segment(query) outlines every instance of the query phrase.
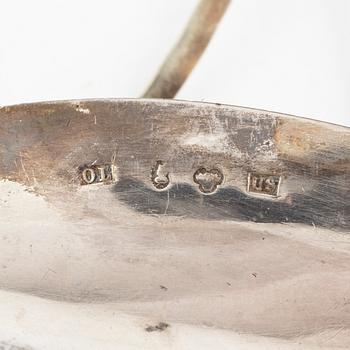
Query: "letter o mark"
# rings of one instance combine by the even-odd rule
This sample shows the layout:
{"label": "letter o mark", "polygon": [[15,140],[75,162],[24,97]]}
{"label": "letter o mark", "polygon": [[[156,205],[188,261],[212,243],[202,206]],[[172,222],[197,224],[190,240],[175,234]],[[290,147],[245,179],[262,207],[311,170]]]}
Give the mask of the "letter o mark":
{"label": "letter o mark", "polygon": [[95,171],[94,170],[90,168],[86,168],[82,173],[82,177],[85,183],[90,184],[91,184],[95,181],[96,177]]}

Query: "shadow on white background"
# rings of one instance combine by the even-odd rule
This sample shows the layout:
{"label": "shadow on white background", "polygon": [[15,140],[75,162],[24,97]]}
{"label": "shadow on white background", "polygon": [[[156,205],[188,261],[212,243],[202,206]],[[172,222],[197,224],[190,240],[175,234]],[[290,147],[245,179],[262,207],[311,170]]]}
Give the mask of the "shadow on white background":
{"label": "shadow on white background", "polygon": [[[147,87],[165,57],[181,33],[197,1],[193,0],[164,1],[160,0],[99,1],[83,0],[70,1],[66,0],[35,0],[29,1],[14,0],[1,3],[0,40],[0,105],[36,101],[79,98],[114,97],[139,97]],[[181,99],[212,101],[265,109],[323,120],[350,126],[350,3],[346,0],[262,0],[233,0],[208,49],[177,97]]]}

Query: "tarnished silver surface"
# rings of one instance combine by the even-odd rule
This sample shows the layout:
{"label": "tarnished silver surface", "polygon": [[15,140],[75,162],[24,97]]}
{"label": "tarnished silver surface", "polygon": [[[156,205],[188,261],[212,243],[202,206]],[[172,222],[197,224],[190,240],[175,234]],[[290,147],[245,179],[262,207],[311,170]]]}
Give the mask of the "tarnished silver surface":
{"label": "tarnished silver surface", "polygon": [[[79,310],[102,304],[109,310],[143,318],[131,329],[145,333],[145,342],[155,349],[154,337],[174,339],[177,326],[188,325],[243,334],[248,344],[265,339],[272,349],[277,338],[280,348],[346,348],[350,341],[350,244],[350,128],[270,112],[223,105],[164,100],[85,100],[20,105],[0,108],[0,285],[3,293],[25,299],[40,303],[33,295],[51,305],[75,305]],[[28,323],[18,325],[19,330],[31,330]],[[101,340],[97,348],[109,348],[110,344]],[[98,324],[99,312],[89,320]],[[9,342],[0,330],[0,342]]]}

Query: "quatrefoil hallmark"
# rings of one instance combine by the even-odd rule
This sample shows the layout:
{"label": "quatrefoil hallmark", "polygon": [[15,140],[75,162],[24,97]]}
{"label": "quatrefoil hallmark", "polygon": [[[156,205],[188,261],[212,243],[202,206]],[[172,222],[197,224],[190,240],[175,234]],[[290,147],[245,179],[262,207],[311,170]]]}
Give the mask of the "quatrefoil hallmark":
{"label": "quatrefoil hallmark", "polygon": [[224,179],[224,176],[220,170],[214,168],[214,169],[207,170],[206,168],[202,167],[201,167],[194,173],[193,178],[195,183],[198,184],[199,188],[200,191],[205,194],[210,194],[214,192],[216,192],[215,191],[219,185],[221,185]]}

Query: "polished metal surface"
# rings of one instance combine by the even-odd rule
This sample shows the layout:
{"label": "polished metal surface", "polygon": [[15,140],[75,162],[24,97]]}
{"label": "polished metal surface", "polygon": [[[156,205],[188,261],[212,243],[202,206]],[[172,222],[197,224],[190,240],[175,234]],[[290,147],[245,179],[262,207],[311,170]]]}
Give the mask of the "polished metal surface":
{"label": "polished metal surface", "polygon": [[[0,287],[5,294],[22,293],[18,298],[43,297],[46,302],[85,308],[94,305],[107,305],[108,309],[151,319],[134,327],[149,336],[174,337],[172,331],[182,324],[227,331],[257,339],[269,339],[270,348],[274,348],[272,339],[278,339],[281,348],[344,348],[350,339],[350,310],[349,306],[350,264],[350,128],[270,112],[224,105],[168,100],[129,100],[117,99],[52,102],[4,107],[0,109],[0,241]],[[98,348],[109,347],[102,341]]]}

